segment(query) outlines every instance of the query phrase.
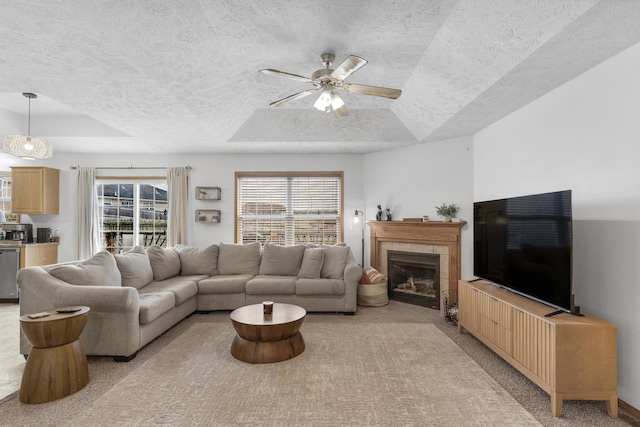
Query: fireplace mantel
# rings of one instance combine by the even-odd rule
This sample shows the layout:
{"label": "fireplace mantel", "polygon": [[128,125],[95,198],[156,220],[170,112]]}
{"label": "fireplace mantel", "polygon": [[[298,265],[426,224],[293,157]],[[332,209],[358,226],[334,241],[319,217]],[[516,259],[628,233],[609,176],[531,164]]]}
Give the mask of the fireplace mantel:
{"label": "fireplace mantel", "polygon": [[461,276],[461,230],[466,225],[466,221],[454,222],[431,222],[387,221],[366,221],[370,228],[371,265],[386,275],[386,251],[381,246],[390,243],[405,244],[433,245],[436,253],[440,252],[439,248],[446,248],[441,252],[446,252],[448,259],[448,285],[442,290],[448,290],[450,302],[457,301],[457,284]]}

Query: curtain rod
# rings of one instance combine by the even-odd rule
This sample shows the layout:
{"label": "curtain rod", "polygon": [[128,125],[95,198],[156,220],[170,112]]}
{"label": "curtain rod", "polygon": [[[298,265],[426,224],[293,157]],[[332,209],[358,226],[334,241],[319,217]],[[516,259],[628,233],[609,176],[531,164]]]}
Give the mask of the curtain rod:
{"label": "curtain rod", "polygon": [[[124,167],[95,167],[95,169],[104,169],[102,170],[111,169],[125,169],[123,170],[130,169],[128,170],[137,169],[164,169],[168,168],[166,166],[158,167],[141,167],[128,166]],[[70,169],[73,170],[80,168],[79,164],[78,166],[71,166]],[[190,166],[186,166],[186,169],[189,170],[193,167]]]}

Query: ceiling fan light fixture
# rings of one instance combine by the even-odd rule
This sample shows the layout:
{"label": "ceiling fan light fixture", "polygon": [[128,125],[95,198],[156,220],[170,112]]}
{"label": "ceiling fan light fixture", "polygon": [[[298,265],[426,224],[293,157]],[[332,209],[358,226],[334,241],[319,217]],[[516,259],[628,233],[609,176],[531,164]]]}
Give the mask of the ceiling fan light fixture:
{"label": "ceiling fan light fixture", "polygon": [[332,100],[331,92],[325,88],[320,95],[314,104],[314,107],[320,111],[326,112],[326,113],[330,112],[331,108]]}
{"label": "ceiling fan light fixture", "polygon": [[345,105],[345,104],[341,97],[334,91],[332,91],[331,94],[331,106],[335,112],[335,110],[337,110]]}
{"label": "ceiling fan light fixture", "polygon": [[273,75],[313,84],[314,88],[281,99],[271,103],[270,106],[277,107],[291,101],[296,100],[320,90],[320,95],[313,105],[317,110],[327,113],[333,111],[336,117],[342,118],[349,115],[345,103],[337,93],[337,89],[359,94],[396,99],[401,95],[402,90],[376,86],[346,83],[343,81],[369,62],[357,55],[350,55],[334,69],[331,68],[335,57],[333,53],[323,53],[321,57],[325,68],[314,71],[310,79],[296,74],[288,73],[272,69],[261,69],[261,73]]}
{"label": "ceiling fan light fixture", "polygon": [[40,138],[36,137],[30,135],[30,100],[37,98],[37,95],[30,93],[23,93],[23,96],[29,99],[28,128],[28,135],[9,135],[5,136],[3,144],[3,149],[6,153],[29,160],[52,158],[52,145]]}

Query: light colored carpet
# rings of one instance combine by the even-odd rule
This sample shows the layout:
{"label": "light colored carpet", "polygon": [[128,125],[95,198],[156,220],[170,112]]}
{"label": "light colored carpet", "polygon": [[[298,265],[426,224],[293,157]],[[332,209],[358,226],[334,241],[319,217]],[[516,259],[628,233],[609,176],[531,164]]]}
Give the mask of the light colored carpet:
{"label": "light colored carpet", "polygon": [[321,323],[303,325],[302,331],[307,345],[305,352],[291,360],[274,364],[254,365],[235,360],[228,351],[235,332],[230,326],[199,323],[193,325],[164,349],[118,383],[80,415],[67,419],[67,425],[340,425],[539,426],[538,422],[482,369],[433,324],[359,324],[335,326]]}
{"label": "light colored carpet", "polygon": [[[307,351],[295,359],[282,363],[283,368],[310,355],[312,331],[318,325],[335,335],[349,333],[351,326],[375,324],[385,325],[385,330],[399,331],[409,327],[433,324],[468,355],[504,389],[545,427],[619,427],[640,426],[638,422],[621,413],[621,419],[612,419],[606,415],[604,402],[582,401],[565,401],[563,407],[563,417],[552,417],[549,396],[468,333],[459,334],[456,327],[446,323],[436,310],[395,301],[391,301],[386,307],[359,307],[355,317],[329,313],[309,313],[302,328],[308,345]],[[90,383],[81,391],[64,399],[42,405],[25,405],[20,403],[16,391],[0,401],[0,426],[72,426],[74,417],[92,415],[95,407],[108,395],[114,398],[109,392],[113,387],[120,387],[120,383],[176,342],[195,325],[205,325],[212,330],[233,332],[229,319],[229,311],[201,314],[194,314],[181,322],[143,348],[135,359],[128,363],[115,363],[109,357],[89,357]],[[446,421],[449,413],[466,402],[454,402],[440,407],[438,416]],[[368,370],[380,372],[374,359],[368,354],[359,358],[357,363],[366,365]],[[365,390],[357,400],[366,402],[382,392],[375,390]],[[467,377],[463,371],[457,369],[452,375],[453,381],[464,383]],[[253,366],[236,361],[227,353],[230,343],[230,337],[223,354],[233,363],[238,363],[250,370]],[[215,420],[215,413],[208,413],[204,425],[208,425]],[[252,377],[246,376],[236,380],[242,383],[251,385]],[[441,385],[433,401],[447,390]],[[399,349],[389,344],[382,344],[381,348],[393,348],[398,355]],[[109,413],[101,422],[111,425]],[[246,412],[251,410],[251,403],[241,410]],[[404,424],[426,425],[421,421]],[[266,419],[261,424],[276,424]],[[137,417],[137,409],[131,415],[133,420]],[[150,398],[144,405],[154,404]],[[358,408],[361,403],[357,402],[351,406]],[[425,399],[423,405],[430,405],[429,400]],[[370,424],[384,425],[373,420]],[[144,393],[152,387],[145,385]],[[189,424],[191,420],[183,420],[183,424]],[[390,383],[395,379],[389,373]],[[173,405],[182,404],[178,399]],[[125,425],[133,425],[128,419]],[[153,425],[143,421],[142,425]],[[377,339],[384,340],[381,334]],[[356,340],[362,337],[349,337]],[[474,420],[468,419],[467,425]],[[388,392],[385,399],[390,398]]]}

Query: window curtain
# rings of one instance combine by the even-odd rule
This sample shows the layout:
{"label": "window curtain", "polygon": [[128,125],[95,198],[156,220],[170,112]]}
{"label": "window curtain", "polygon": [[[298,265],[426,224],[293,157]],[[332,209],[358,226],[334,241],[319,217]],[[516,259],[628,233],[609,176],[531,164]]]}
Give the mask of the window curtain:
{"label": "window curtain", "polygon": [[81,167],[78,170],[78,229],[77,254],[79,259],[85,259],[90,257],[100,251],[99,230],[100,226],[97,195],[96,191],[95,178],[96,172],[95,168]]}
{"label": "window curtain", "polygon": [[187,224],[188,210],[187,177],[187,167],[168,167],[167,171],[168,203],[167,247],[170,247],[179,244],[187,244],[188,240],[188,229]]}

